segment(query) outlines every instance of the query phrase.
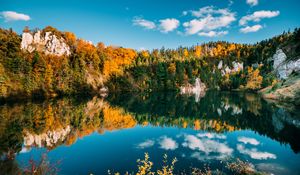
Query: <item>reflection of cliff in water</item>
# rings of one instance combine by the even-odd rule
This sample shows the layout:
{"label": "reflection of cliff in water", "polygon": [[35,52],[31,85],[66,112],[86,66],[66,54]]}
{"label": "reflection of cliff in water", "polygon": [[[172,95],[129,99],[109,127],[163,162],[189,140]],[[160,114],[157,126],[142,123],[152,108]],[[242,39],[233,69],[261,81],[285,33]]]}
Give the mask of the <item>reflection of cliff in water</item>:
{"label": "reflection of cliff in water", "polygon": [[130,94],[121,94],[111,95],[108,99],[111,105],[122,107],[128,112],[136,114],[136,119],[138,123],[145,124],[149,123],[153,125],[187,127],[218,132],[230,131],[240,129],[249,129],[257,132],[262,135],[265,135],[282,143],[288,143],[296,153],[300,151],[300,142],[297,138],[300,133],[300,112],[290,111],[270,105],[261,99],[257,94],[247,93],[240,93],[212,91],[208,91],[204,97],[199,102],[195,102],[194,97],[183,96],[173,93],[155,93],[142,96]]}
{"label": "reflection of cliff in water", "polygon": [[150,95],[140,96],[135,96],[131,94],[116,95],[109,97],[106,101],[95,97],[91,99],[82,100],[74,99],[63,99],[38,103],[29,103],[0,106],[0,153],[2,157],[14,158],[15,154],[21,151],[26,151],[33,147],[45,147],[48,149],[53,149],[60,145],[71,145],[79,138],[89,135],[94,132],[103,133],[106,131],[110,131],[133,127],[137,124],[144,125],[150,124],[156,126],[174,126],[182,128],[190,128],[215,132],[224,132],[245,129],[250,129],[264,135],[281,142],[290,144],[295,153],[300,151],[300,145],[297,137],[300,133],[300,125],[299,118],[296,114],[267,104],[254,94],[211,92],[207,92],[206,96],[202,98],[199,102],[196,102],[193,96],[183,96],[172,93],[154,93]]}
{"label": "reflection of cliff in water", "polygon": [[45,147],[48,149],[52,149],[62,144],[69,145],[73,144],[78,139],[94,132],[103,133],[107,130],[108,131],[134,127],[136,123],[135,119],[129,114],[124,113],[123,108],[110,107],[108,103],[98,98],[94,98],[88,101],[79,101],[72,99],[65,99],[37,104],[33,103],[20,104],[16,104],[12,106],[5,105],[0,107],[0,117],[1,121],[0,130],[0,153],[2,157],[13,158],[17,152],[29,150],[32,146],[41,147]]}

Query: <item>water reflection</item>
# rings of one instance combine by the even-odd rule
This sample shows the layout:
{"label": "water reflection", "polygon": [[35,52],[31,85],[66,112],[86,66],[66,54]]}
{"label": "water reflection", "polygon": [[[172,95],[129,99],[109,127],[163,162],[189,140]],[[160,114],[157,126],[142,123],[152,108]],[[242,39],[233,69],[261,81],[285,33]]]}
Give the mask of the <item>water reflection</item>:
{"label": "water reflection", "polygon": [[[249,93],[233,93],[209,91],[200,101],[195,101],[194,97],[171,93],[155,93],[143,95],[129,94],[116,94],[109,96],[106,100],[95,97],[91,99],[62,99],[37,103],[26,103],[0,106],[0,148],[1,160],[0,169],[7,172],[16,171],[20,167],[14,158],[21,153],[31,152],[34,148],[45,148],[50,151],[62,145],[71,146],[79,139],[96,132],[104,137],[105,132],[131,128],[137,129],[135,138],[126,138],[131,145],[137,150],[143,151],[158,150],[177,152],[182,157],[205,162],[209,160],[224,160],[233,156],[243,156],[255,160],[276,160],[279,154],[274,151],[266,150],[264,141],[258,140],[259,136],[270,138],[281,144],[289,145],[295,154],[300,151],[300,143],[298,139],[300,134],[300,120],[298,111],[291,111],[271,105],[261,99],[258,95]],[[258,162],[260,169],[266,169],[275,165],[269,162]],[[186,133],[173,128],[188,128],[193,130]],[[173,134],[164,134],[157,128],[165,128]],[[184,161],[180,168],[191,167],[187,163],[191,161]],[[139,141],[140,131],[145,131],[143,139]],[[132,150],[129,146],[123,149]],[[155,133],[160,135],[150,136]]]}
{"label": "water reflection", "polygon": [[127,111],[136,114],[135,119],[141,124],[149,123],[155,126],[174,126],[184,128],[190,127],[196,130],[203,130],[217,132],[222,132],[238,130],[250,130],[258,132],[261,135],[265,135],[284,144],[289,144],[295,153],[300,152],[300,142],[298,139],[300,132],[300,111],[288,111],[282,108],[279,108],[274,105],[269,104],[261,99],[259,95],[251,93],[236,93],[209,91],[198,103],[190,96],[184,96],[173,93],[154,93],[150,95],[142,96],[130,94],[121,94],[113,95],[108,99],[111,105],[116,106],[120,106]]}
{"label": "water reflection", "polygon": [[7,105],[0,107],[1,120],[0,135],[1,145],[0,149],[2,157],[4,155],[11,158],[15,157],[15,153],[27,151],[33,146],[36,147],[45,147],[50,150],[62,144],[71,145],[76,142],[77,138],[81,138],[94,132],[103,133],[107,130],[111,131],[120,129],[133,127],[136,125],[136,121],[129,113],[125,113],[122,108],[112,107],[102,99],[95,97],[88,101],[78,101],[74,99],[63,99],[55,101],[49,101],[39,104],[32,103],[20,104],[16,104],[11,106]]}

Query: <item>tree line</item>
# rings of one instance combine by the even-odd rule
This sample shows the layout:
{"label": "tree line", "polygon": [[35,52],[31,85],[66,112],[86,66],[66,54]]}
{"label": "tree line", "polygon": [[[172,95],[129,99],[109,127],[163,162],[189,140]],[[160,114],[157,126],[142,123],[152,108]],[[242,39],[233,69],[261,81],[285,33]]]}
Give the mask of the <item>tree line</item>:
{"label": "tree line", "polygon": [[[89,94],[96,93],[101,87],[106,86],[112,91],[151,91],[178,90],[180,86],[188,84],[193,84],[196,78],[200,78],[209,88],[214,88],[230,90],[231,89],[238,89],[257,90],[270,85],[276,81],[276,78],[272,72],[272,61],[269,61],[272,56],[278,47],[289,50],[288,57],[295,57],[300,55],[300,30],[296,28],[293,32],[288,31],[281,34],[270,39],[259,42],[255,44],[244,44],[232,43],[221,41],[206,43],[189,47],[179,47],[176,49],[167,49],[163,48],[150,51],[146,50],[138,51],[128,48],[110,46],[106,46],[102,43],[93,44],[77,37],[73,33],[60,31],[50,26],[41,30],[42,37],[46,32],[50,32],[60,38],[64,39],[70,48],[71,56],[58,56],[48,55],[40,51],[35,51],[31,53],[20,49],[21,37],[11,29],[0,29],[0,98],[15,97],[53,97],[59,95]],[[233,62],[244,63],[244,69],[229,73],[224,73],[225,65],[232,70]],[[25,27],[24,32],[33,33],[36,31]],[[221,69],[217,66],[222,60],[223,66]]]}

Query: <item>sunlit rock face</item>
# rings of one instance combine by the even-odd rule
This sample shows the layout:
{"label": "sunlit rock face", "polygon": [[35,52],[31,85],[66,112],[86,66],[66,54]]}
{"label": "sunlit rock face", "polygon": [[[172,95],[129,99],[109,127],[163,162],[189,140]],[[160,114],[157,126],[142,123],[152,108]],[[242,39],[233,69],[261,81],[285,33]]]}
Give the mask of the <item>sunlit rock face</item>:
{"label": "sunlit rock face", "polygon": [[220,71],[221,69],[222,75],[223,77],[226,74],[230,74],[241,71],[242,69],[243,71],[243,63],[241,63],[233,61],[232,64],[232,68],[228,67],[230,66],[224,65],[223,67],[223,61],[221,60],[218,64],[218,66],[217,66]]}
{"label": "sunlit rock face", "polygon": [[283,49],[277,49],[276,53],[273,55],[273,59],[274,63],[273,62],[273,67],[276,72],[278,77],[281,79],[287,79],[290,74],[294,71],[295,72],[300,72],[300,59],[299,59],[295,61],[287,61],[287,58],[286,54],[281,50]]}
{"label": "sunlit rock face", "polygon": [[36,31],[38,32],[31,34],[33,33],[24,32],[22,35],[21,49],[30,52],[30,53],[36,50],[39,51],[46,53],[44,54],[49,54],[59,56],[65,55],[69,56],[71,52],[70,51],[70,47],[68,46],[63,38],[59,38],[55,35],[50,32],[46,32],[45,35],[41,35],[41,31]]}
{"label": "sunlit rock face", "polygon": [[205,84],[201,82],[200,78],[196,78],[195,83],[194,85],[188,84],[185,86],[180,87],[180,93],[182,94],[186,94],[190,95],[191,94],[195,95],[195,99],[197,103],[198,102],[201,96],[202,98],[205,94],[206,89],[206,85]]}
{"label": "sunlit rock face", "polygon": [[45,146],[48,147],[52,147],[54,146],[61,141],[64,141],[68,134],[70,133],[71,129],[69,125],[65,128],[63,128],[52,131],[47,131],[46,133],[38,134],[33,134],[28,132],[25,134],[24,141],[24,146],[33,146],[35,145],[39,147]]}

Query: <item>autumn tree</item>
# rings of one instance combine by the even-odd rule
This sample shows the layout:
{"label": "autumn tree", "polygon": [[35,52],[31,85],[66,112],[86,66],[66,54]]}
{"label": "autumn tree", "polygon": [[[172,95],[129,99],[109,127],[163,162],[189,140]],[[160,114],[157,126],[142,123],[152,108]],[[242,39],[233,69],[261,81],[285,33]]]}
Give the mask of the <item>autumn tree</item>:
{"label": "autumn tree", "polygon": [[246,88],[252,90],[256,90],[261,88],[261,83],[262,85],[263,78],[260,74],[260,72],[258,68],[254,70],[253,69],[252,67],[248,67],[247,69],[248,73],[247,79]]}

